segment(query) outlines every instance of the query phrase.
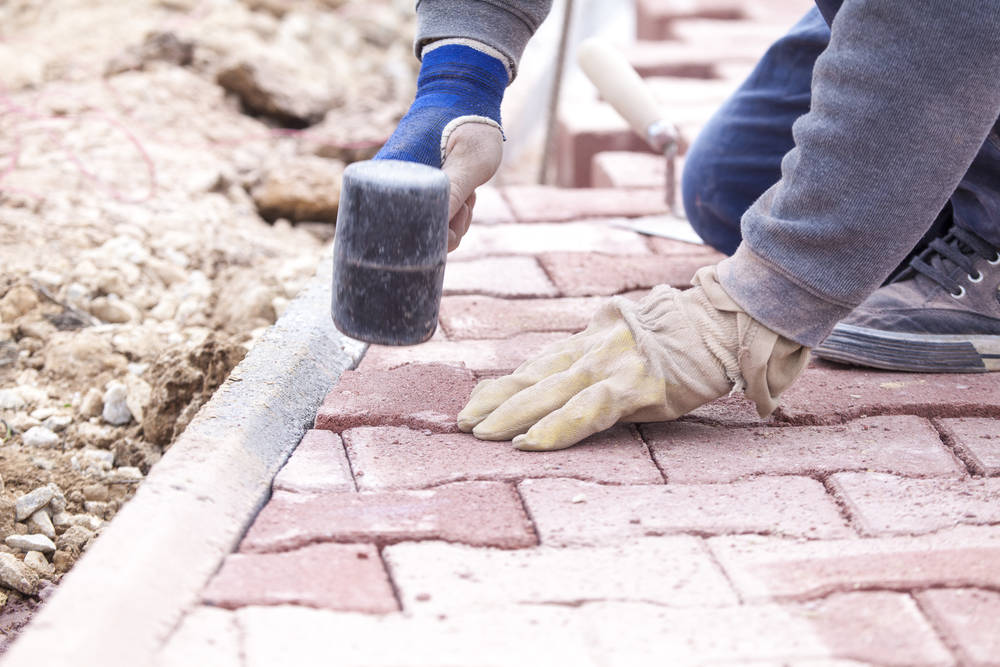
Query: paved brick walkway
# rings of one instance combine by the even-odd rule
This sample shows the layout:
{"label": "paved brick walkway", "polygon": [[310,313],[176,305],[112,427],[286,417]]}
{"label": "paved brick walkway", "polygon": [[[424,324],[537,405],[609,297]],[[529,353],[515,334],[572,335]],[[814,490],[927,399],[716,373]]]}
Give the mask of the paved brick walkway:
{"label": "paved brick walkway", "polygon": [[[449,261],[440,330],[431,342],[412,348],[371,348],[362,363],[332,388],[311,429],[274,482],[272,498],[162,651],[164,665],[590,665],[771,664],[1000,665],[1000,382],[995,375],[913,375],[865,371],[814,362],[767,422],[741,397],[721,399],[674,423],[615,427],[569,450],[532,454],[458,433],[454,419],[477,379],[510,371],[545,344],[580,329],[603,296],[623,293],[636,296],[661,281],[684,287],[696,268],[721,258],[705,247],[641,235],[610,226],[608,218],[663,214],[663,194],[649,178],[649,156],[619,151],[634,148],[619,121],[601,130],[582,128],[583,113],[562,124],[560,179],[567,185],[603,185],[586,191],[522,186],[480,193],[476,227]],[[736,3],[640,0],[640,23],[647,37],[680,36],[688,41],[636,45],[632,57],[648,76],[714,76],[656,83],[702,120],[770,39],[790,22],[803,3],[768,3],[770,13],[754,19],[727,16]],[[738,43],[723,60],[709,46],[718,28]],[[704,8],[715,19],[677,19],[677,5]]]}

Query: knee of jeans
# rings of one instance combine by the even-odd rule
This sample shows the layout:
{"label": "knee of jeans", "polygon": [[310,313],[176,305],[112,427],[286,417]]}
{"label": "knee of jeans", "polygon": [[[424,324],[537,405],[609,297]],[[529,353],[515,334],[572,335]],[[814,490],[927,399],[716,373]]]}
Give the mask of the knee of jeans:
{"label": "knee of jeans", "polygon": [[728,255],[734,253],[741,240],[739,215],[730,214],[720,197],[720,192],[713,175],[716,171],[711,163],[711,158],[703,151],[697,150],[697,142],[691,148],[686,158],[682,178],[682,199],[685,213],[688,221],[705,243]]}

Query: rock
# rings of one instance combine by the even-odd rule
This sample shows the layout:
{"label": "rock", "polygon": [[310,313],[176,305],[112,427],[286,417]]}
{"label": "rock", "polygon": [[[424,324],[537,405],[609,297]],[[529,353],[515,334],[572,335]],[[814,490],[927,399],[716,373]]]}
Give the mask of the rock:
{"label": "rock", "polygon": [[258,114],[269,116],[282,123],[293,126],[303,126],[319,122],[330,108],[338,103],[331,91],[315,82],[311,82],[300,76],[291,68],[262,53],[221,68],[216,77],[217,83],[229,92],[235,94],[247,109]]}
{"label": "rock", "polygon": [[128,408],[126,400],[127,396],[127,390],[126,385],[120,382],[111,382],[108,386],[106,391],[103,396],[103,404],[102,417],[104,421],[113,425],[123,425],[129,423],[132,419],[132,415]]}
{"label": "rock", "polygon": [[128,48],[118,56],[108,62],[105,71],[105,75],[112,75],[132,70],[142,70],[147,65],[154,62],[164,62],[183,67],[191,64],[194,51],[194,43],[181,39],[174,33],[167,31],[155,31],[148,34],[142,43]]}
{"label": "rock", "polygon": [[93,538],[94,532],[80,525],[73,525],[67,529],[57,540],[58,550],[66,552],[76,557],[82,552],[89,540]]}
{"label": "rock", "polygon": [[63,432],[73,421],[72,417],[68,415],[52,415],[43,421],[42,426],[55,433]]}
{"label": "rock", "polygon": [[221,341],[215,334],[210,334],[201,345],[189,351],[182,348],[173,348],[160,355],[146,374],[152,387],[151,402],[144,415],[142,431],[147,441],[162,447],[167,445],[184,430],[196,411],[225,379],[246,353],[246,349],[240,344]]}
{"label": "rock", "polygon": [[152,389],[148,383],[135,375],[130,374],[125,377],[126,393],[126,406],[129,411],[137,423],[141,424],[143,420],[144,412],[150,401],[151,397]]}
{"label": "rock", "polygon": [[109,501],[85,501],[83,505],[85,512],[105,518],[110,518],[108,517],[114,513],[115,508],[113,503]]}
{"label": "rock", "polygon": [[117,439],[112,446],[115,456],[115,460],[119,465],[137,468],[144,474],[148,473],[152,466],[161,458],[162,454],[159,447],[141,438],[126,438]]}
{"label": "rock", "polygon": [[0,538],[4,538],[8,535],[14,532],[14,528],[16,519],[16,502],[4,495],[0,495]]}
{"label": "rock", "polygon": [[65,279],[62,274],[44,269],[40,269],[30,273],[28,277],[50,290],[57,290],[63,283]]}
{"label": "rock", "polygon": [[37,573],[25,563],[8,553],[0,553],[0,584],[26,595],[34,595],[38,592],[39,581]]}
{"label": "rock", "polygon": [[108,500],[109,496],[108,488],[102,484],[91,484],[83,487],[81,490],[85,499],[89,501],[104,501]]}
{"label": "rock", "polygon": [[138,467],[128,466],[123,466],[114,470],[110,476],[109,483],[116,484],[133,484],[141,482],[143,478],[143,473]]}
{"label": "rock", "polygon": [[23,521],[40,509],[48,505],[55,496],[53,488],[50,485],[39,487],[17,499],[15,506],[15,515],[16,521]]}
{"label": "rock", "polygon": [[75,424],[72,433],[72,441],[79,447],[88,447],[105,448],[111,445],[116,439],[113,427],[103,424],[98,424],[87,422]]}
{"label": "rock", "polygon": [[67,505],[66,500],[61,488],[56,483],[52,482],[47,485],[53,492],[53,497],[49,504],[50,509],[54,512],[64,511]]}
{"label": "rock", "polygon": [[68,380],[77,386],[100,385],[113,377],[120,377],[127,369],[127,359],[122,355],[114,352],[108,337],[91,327],[86,329],[70,332],[56,332],[51,338],[44,352],[44,369],[56,379]]}
{"label": "rock", "polygon": [[27,534],[23,535],[13,534],[6,537],[4,543],[9,547],[26,551],[35,550],[45,553],[55,552],[56,546],[50,538],[42,534]]}
{"label": "rock", "polygon": [[77,559],[71,554],[65,551],[57,550],[52,557],[52,562],[56,572],[61,574],[69,570]]}
{"label": "rock", "polygon": [[27,404],[22,397],[19,392],[11,389],[0,389],[0,410],[19,410],[25,408]]}
{"label": "rock", "polygon": [[36,405],[47,401],[49,396],[47,391],[31,384],[20,384],[14,389],[26,403],[32,405]]}
{"label": "rock", "polygon": [[55,540],[56,532],[49,513],[45,508],[37,511],[29,517],[26,523],[29,531],[32,533],[38,533]]}
{"label": "rock", "polygon": [[87,391],[82,400],[79,407],[79,411],[82,416],[87,418],[99,416],[103,409],[103,394],[98,389],[91,387]]}
{"label": "rock", "polygon": [[40,551],[30,551],[25,554],[23,563],[42,576],[51,577],[55,572],[55,568]]}
{"label": "rock", "polygon": [[46,341],[52,333],[56,331],[56,327],[47,320],[41,319],[27,322],[23,321],[19,322],[16,328],[17,333],[20,338],[33,338],[39,341]]}
{"label": "rock", "polygon": [[0,300],[0,321],[5,322],[11,322],[31,311],[38,306],[38,298],[34,289],[25,284],[18,284],[8,290]]}
{"label": "rock", "polygon": [[79,514],[71,516],[70,524],[76,526],[80,526],[91,531],[97,531],[104,523],[104,521],[98,517],[90,514]]}
{"label": "rock", "polygon": [[23,434],[22,439],[25,446],[30,447],[46,448],[58,446],[60,440],[59,436],[51,430],[42,426],[36,426],[29,429]]}
{"label": "rock", "polygon": [[52,514],[51,520],[55,528],[60,529],[64,528],[72,524],[73,515],[64,510]]}
{"label": "rock", "polygon": [[341,161],[308,156],[297,156],[294,160],[276,165],[267,171],[260,183],[252,188],[251,194],[261,216],[270,222],[282,218],[294,221],[321,221],[335,223],[340,199],[340,186],[345,165]]}
{"label": "rock", "polygon": [[89,306],[90,313],[104,322],[121,324],[141,321],[142,315],[138,308],[132,304],[112,294],[105,297],[98,297],[92,300]]}
{"label": "rock", "polygon": [[114,454],[112,451],[90,448],[86,448],[81,451],[79,455],[72,457],[71,464],[79,470],[90,473],[97,474],[101,474],[109,472],[113,466],[114,460]]}

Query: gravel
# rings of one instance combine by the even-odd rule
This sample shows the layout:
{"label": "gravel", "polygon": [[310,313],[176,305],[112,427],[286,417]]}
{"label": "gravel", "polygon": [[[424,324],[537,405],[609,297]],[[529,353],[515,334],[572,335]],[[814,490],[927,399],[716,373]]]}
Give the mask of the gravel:
{"label": "gravel", "polygon": [[[412,54],[413,8],[409,0],[342,3],[319,0],[199,2],[195,0],[81,0],[69,4],[30,0],[0,2],[0,64],[5,76],[0,101],[0,338],[0,537],[15,553],[0,552],[0,652],[26,618],[23,604],[65,574],[107,520],[111,519],[220,384],[315,272],[339,205],[339,175],[347,163],[372,156],[412,100],[418,64]],[[17,623],[4,619],[16,607]]]}

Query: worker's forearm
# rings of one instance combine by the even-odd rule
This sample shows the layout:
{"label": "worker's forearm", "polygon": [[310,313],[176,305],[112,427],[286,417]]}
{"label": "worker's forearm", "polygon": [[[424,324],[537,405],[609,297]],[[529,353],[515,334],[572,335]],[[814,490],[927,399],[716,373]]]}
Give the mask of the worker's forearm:
{"label": "worker's forearm", "polygon": [[830,45],[814,66],[811,111],[796,122],[793,129],[796,146],[783,160],[781,181],[752,206],[743,218],[743,244],[734,256],[720,265],[720,280],[726,290],[749,314],[770,328],[805,345],[815,346],[841,318],[875,289],[921,237],[955,189],[1000,115],[1000,5],[994,0],[920,0],[845,0],[833,23]]}
{"label": "worker's forearm", "polygon": [[525,46],[549,11],[552,0],[417,0],[418,27],[416,43],[418,57],[424,44],[434,40],[450,38],[464,38],[479,41],[501,52],[508,60],[512,73],[516,73],[518,63]]}

